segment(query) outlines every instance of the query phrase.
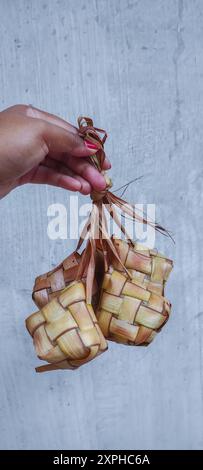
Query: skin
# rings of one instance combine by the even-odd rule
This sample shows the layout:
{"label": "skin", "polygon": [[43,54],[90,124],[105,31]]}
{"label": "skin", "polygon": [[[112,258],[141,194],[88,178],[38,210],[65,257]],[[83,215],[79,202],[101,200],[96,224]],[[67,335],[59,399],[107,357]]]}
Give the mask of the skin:
{"label": "skin", "polygon": [[[88,156],[95,154],[95,150],[89,148],[85,145],[84,141],[78,134],[78,130],[69,123],[56,116],[26,105],[16,105],[0,112],[0,198],[4,197],[12,190],[17,187],[27,183],[47,184],[73,191],[78,191],[83,194],[87,195],[94,189],[98,191],[104,190],[106,186],[104,178],[88,161]],[[104,165],[104,169],[108,170],[111,166],[107,158]]]}

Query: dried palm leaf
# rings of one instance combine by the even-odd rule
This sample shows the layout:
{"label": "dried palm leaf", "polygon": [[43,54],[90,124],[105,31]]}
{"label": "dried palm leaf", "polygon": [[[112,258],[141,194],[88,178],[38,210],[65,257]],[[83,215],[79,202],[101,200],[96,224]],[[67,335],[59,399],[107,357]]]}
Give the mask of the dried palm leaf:
{"label": "dried palm leaf", "polygon": [[[37,277],[33,288],[33,292],[32,296],[35,303],[39,309],[43,308],[49,301],[56,297],[58,297],[63,289],[76,279],[78,268],[81,258],[81,254],[74,252],[64,260],[56,267],[52,270],[44,274]],[[101,284],[103,277],[103,264],[101,254],[98,250],[96,254],[97,262],[97,266],[96,275],[93,283],[92,302],[93,307],[97,306],[99,298],[99,287]],[[85,283],[87,272],[87,268],[85,272],[84,270],[82,281]]]}
{"label": "dried palm leaf", "polygon": [[[36,279],[33,297],[35,301],[42,309],[28,318],[26,322],[28,330],[33,337],[35,347],[38,356],[51,364],[37,368],[37,371],[53,370],[60,368],[76,368],[97,356],[108,348],[103,333],[108,338],[127,344],[148,344],[167,320],[170,313],[170,304],[164,296],[164,286],[172,267],[172,262],[153,250],[143,250],[131,240],[125,228],[119,220],[116,211],[116,207],[134,220],[154,227],[158,232],[170,236],[168,232],[158,224],[148,221],[135,212],[134,207],[111,192],[111,181],[103,171],[103,165],[105,158],[104,145],[107,135],[105,131],[94,127],[92,119],[80,117],[78,121],[79,127],[79,135],[83,138],[97,144],[98,150],[95,156],[89,158],[91,164],[104,174],[106,181],[106,189],[101,192],[93,191],[91,195],[92,201],[92,211],[84,228],[77,246],[78,251],[87,235],[87,244],[80,259],[75,253],[54,270]],[[99,321],[99,327],[92,306],[95,282],[95,272],[98,263],[96,257],[98,249],[102,255],[105,273],[97,316]],[[109,235],[104,207],[109,211],[110,215],[121,230],[129,242],[116,241]]]}
{"label": "dried palm leaf", "polygon": [[113,341],[125,344],[134,345],[146,345],[150,343],[156,334],[161,329],[168,319],[170,314],[171,306],[169,302],[164,296],[164,286],[172,268],[172,261],[166,258],[159,253],[153,250],[149,250],[137,244],[132,247],[131,244],[122,240],[112,239],[120,258],[123,264],[130,272],[132,279],[129,278],[121,265],[115,257],[112,261],[112,264],[105,274],[101,292],[100,302],[96,314],[102,331],[105,337]]}
{"label": "dried palm leaf", "polygon": [[61,292],[60,296],[55,298],[48,303],[39,311],[33,314],[27,318],[26,323],[27,328],[33,340],[37,356],[41,359],[50,363],[36,368],[36,372],[41,372],[62,369],[75,369],[96,357],[107,349],[107,344],[98,324],[98,322],[91,305],[87,305],[86,300],[85,285],[80,281],[74,281]]}

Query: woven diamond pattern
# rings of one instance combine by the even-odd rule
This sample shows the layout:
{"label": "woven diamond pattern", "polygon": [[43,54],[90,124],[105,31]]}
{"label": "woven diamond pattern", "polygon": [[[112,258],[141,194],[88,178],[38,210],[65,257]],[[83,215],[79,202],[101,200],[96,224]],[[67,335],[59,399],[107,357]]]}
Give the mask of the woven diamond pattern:
{"label": "woven diamond pattern", "polygon": [[[32,296],[35,303],[39,309],[43,308],[48,302],[60,295],[60,292],[72,282],[75,280],[79,263],[80,263],[81,257],[79,253],[75,252],[68,256],[64,261],[51,271],[41,275],[36,278],[33,290]],[[98,301],[99,293],[96,278],[95,278],[93,286],[93,297],[92,301],[93,307]],[[86,272],[84,272],[83,282],[85,280]],[[98,263],[100,262],[98,253],[97,257]]]}
{"label": "woven diamond pattern", "polygon": [[128,277],[120,263],[115,259],[112,260],[112,264],[104,277],[99,305],[96,314],[102,331],[105,337],[111,340],[125,344],[134,345],[146,345],[150,343],[156,334],[163,326],[169,318],[171,307],[170,303],[164,296],[164,286],[167,279],[172,268],[172,262],[160,254],[152,250],[144,249],[141,250],[139,245],[132,246],[128,243],[121,240],[114,239],[114,244],[124,265],[129,271],[132,276],[132,280]]}
{"label": "woven diamond pattern", "polygon": [[36,352],[39,358],[46,361],[51,364],[36,368],[37,371],[42,372],[47,370],[64,369],[74,369],[91,360],[107,349],[107,344],[98,324],[97,319],[91,306],[86,304],[85,297],[85,287],[83,282],[73,282],[67,288],[63,290],[59,297],[54,299],[48,303],[39,311],[27,318],[26,323],[27,328],[33,339]]}

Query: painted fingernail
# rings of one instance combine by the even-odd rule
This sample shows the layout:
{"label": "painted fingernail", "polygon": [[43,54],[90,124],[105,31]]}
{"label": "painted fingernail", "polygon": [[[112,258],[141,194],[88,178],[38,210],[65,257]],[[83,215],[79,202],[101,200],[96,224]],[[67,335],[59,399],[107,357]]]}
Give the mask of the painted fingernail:
{"label": "painted fingernail", "polygon": [[98,151],[98,147],[94,144],[93,143],[88,141],[89,140],[84,140],[84,142],[86,146],[89,150],[96,151],[94,150]]}

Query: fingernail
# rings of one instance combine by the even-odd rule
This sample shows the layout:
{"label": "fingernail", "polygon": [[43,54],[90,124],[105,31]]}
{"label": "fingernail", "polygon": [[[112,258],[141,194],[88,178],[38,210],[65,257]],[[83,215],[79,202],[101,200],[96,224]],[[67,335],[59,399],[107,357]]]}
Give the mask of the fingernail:
{"label": "fingernail", "polygon": [[86,140],[84,140],[84,142],[86,146],[89,150],[96,151],[94,150],[98,151],[98,147],[94,144],[93,143]]}

